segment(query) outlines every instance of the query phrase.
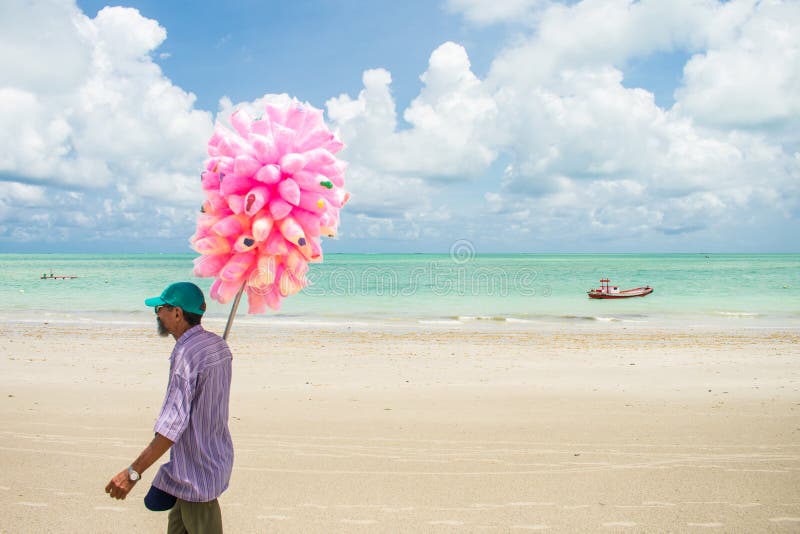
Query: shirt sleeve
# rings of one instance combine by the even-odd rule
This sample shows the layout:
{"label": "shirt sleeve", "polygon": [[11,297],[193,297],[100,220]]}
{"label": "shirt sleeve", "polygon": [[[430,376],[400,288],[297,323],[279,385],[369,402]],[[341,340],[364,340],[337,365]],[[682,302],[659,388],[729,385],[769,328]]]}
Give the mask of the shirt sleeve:
{"label": "shirt sleeve", "polygon": [[168,390],[160,413],[155,424],[154,431],[162,435],[175,443],[188,426],[190,421],[191,405],[194,394],[194,388],[192,383],[178,374],[173,374],[169,384]]}

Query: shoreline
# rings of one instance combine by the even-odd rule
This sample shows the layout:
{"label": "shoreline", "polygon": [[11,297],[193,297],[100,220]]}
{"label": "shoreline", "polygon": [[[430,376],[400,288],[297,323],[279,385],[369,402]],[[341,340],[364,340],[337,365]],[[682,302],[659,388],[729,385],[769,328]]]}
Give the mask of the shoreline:
{"label": "shoreline", "polygon": [[[424,317],[402,316],[343,316],[295,314],[248,315],[241,309],[234,321],[234,327],[274,330],[311,330],[320,329],[336,331],[358,329],[376,332],[406,330],[441,332],[451,330],[465,333],[496,330],[542,332],[571,330],[586,331],[616,331],[620,329],[642,331],[681,331],[734,332],[744,330],[754,330],[800,332],[800,313],[787,315],[721,312],[713,314],[688,314],[677,316],[634,314],[620,314],[531,316],[527,317],[495,315],[439,316]],[[0,326],[17,326],[54,325],[80,327],[127,328],[150,327],[153,323],[153,315],[148,310],[136,312],[83,312],[33,311],[13,313],[0,313]],[[221,334],[228,319],[227,315],[213,314],[204,318],[204,324]]]}

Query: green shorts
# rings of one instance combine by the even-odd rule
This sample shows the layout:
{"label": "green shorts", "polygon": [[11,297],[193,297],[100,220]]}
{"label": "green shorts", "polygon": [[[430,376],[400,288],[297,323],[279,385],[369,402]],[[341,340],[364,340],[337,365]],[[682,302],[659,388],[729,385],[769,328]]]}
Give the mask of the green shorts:
{"label": "green shorts", "polygon": [[217,499],[207,502],[191,502],[178,499],[169,514],[167,534],[222,534],[223,530],[220,507]]}

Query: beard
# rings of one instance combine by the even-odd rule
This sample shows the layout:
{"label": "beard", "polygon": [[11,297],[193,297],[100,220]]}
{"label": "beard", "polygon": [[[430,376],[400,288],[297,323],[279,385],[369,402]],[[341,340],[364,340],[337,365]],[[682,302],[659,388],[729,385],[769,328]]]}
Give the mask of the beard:
{"label": "beard", "polygon": [[157,327],[158,335],[162,337],[167,337],[170,333],[165,326],[159,317],[157,317]]}

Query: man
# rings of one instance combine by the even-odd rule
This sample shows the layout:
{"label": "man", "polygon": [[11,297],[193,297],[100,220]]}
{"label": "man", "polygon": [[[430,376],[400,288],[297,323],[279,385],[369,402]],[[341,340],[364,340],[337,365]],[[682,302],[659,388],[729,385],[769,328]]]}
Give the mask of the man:
{"label": "man", "polygon": [[228,487],[233,463],[232,441],[228,427],[228,414],[232,355],[225,341],[215,334],[205,331],[200,324],[206,305],[202,290],[191,282],[178,282],[167,287],[160,296],[145,300],[145,305],[153,307],[156,314],[159,334],[163,336],[172,335],[176,342],[170,358],[169,379],[165,399],[155,425],[155,437],[132,464],[113,477],[106,487],[106,492],[114,499],[124,499],[139,479],[142,473],[154,463],[170,448],[170,460],[160,468],[153,481],[153,487],[145,499],[148,508],[159,510],[171,509],[167,533],[222,533],[222,519],[217,497]]}

